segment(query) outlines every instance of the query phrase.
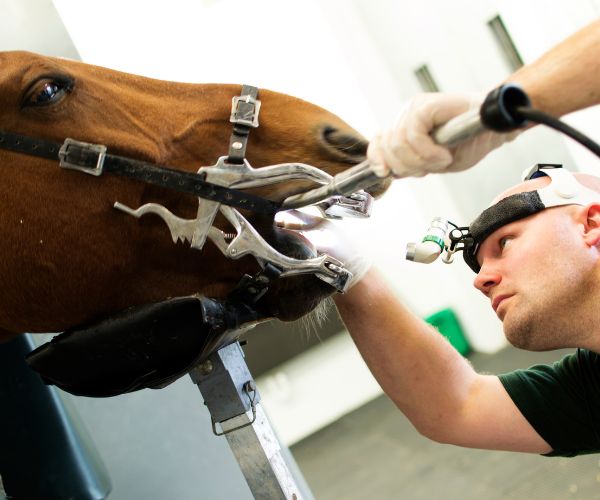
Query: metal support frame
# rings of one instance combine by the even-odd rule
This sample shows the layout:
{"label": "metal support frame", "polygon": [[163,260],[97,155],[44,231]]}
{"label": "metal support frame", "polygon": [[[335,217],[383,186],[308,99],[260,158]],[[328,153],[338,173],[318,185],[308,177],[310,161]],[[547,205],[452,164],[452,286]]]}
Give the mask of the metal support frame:
{"label": "metal support frame", "polygon": [[190,371],[190,376],[199,389],[209,410],[215,434],[225,436],[254,497],[258,499],[307,500],[292,473],[292,467],[283,451],[282,446],[271,425],[260,403],[260,396],[247,366],[241,346],[237,341],[221,349],[213,354],[203,363]]}

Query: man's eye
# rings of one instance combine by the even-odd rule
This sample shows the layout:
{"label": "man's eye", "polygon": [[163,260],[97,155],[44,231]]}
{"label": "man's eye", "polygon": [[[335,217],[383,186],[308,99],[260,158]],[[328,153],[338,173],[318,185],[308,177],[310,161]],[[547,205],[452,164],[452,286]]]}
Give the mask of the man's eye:
{"label": "man's eye", "polygon": [[29,87],[23,100],[23,106],[43,106],[57,103],[59,101],[72,89],[72,81],[68,79],[58,78],[41,78]]}
{"label": "man's eye", "polygon": [[507,237],[509,236],[500,238],[499,242],[499,246],[502,250],[512,241],[512,237]]}

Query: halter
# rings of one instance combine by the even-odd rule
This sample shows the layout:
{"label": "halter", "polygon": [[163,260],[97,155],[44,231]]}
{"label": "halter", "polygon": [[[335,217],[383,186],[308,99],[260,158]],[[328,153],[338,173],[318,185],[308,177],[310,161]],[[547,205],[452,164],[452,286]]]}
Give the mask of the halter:
{"label": "halter", "polygon": [[[160,216],[169,228],[174,242],[181,240],[189,242],[192,248],[201,250],[207,239],[211,240],[227,258],[237,259],[249,254],[255,257],[262,269],[255,277],[245,275],[232,294],[246,303],[254,303],[265,293],[272,279],[301,274],[312,274],[343,293],[352,276],[341,262],[326,254],[310,259],[295,259],[282,254],[269,245],[249,222],[237,209],[243,209],[270,216],[283,209],[281,204],[240,190],[273,184],[292,179],[310,180],[319,184],[328,184],[333,176],[313,166],[300,163],[285,163],[254,169],[245,158],[247,143],[251,129],[259,126],[258,117],[261,104],[256,87],[243,85],[241,95],[233,97],[230,121],[233,125],[228,154],[219,158],[214,166],[202,167],[195,174],[108,153],[106,145],[88,143],[68,138],[61,144],[41,139],[0,131],[0,148],[20,153],[58,161],[60,167],[96,176],[111,173],[197,196],[199,201],[196,219],[181,219],[160,204],[149,203],[133,209],[116,201],[113,207],[137,218],[150,213]],[[370,216],[371,196],[361,191],[348,197],[335,196],[316,205],[326,217],[354,216],[366,217]],[[214,220],[219,211],[235,229],[236,235],[230,235],[213,226]]]}

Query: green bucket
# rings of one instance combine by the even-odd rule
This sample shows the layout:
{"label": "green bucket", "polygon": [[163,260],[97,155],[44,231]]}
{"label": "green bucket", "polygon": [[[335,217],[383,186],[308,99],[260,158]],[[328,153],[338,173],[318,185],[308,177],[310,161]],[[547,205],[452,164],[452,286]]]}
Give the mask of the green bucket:
{"label": "green bucket", "polygon": [[460,354],[464,356],[470,353],[472,349],[464,334],[457,317],[453,310],[448,308],[449,309],[444,309],[426,318],[425,321],[435,327],[443,335],[448,339],[451,344]]}

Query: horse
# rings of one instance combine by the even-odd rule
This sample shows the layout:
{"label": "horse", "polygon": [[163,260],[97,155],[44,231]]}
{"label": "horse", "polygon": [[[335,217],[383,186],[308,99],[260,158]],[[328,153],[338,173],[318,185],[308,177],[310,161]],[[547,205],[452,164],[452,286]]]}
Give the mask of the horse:
{"label": "horse", "polygon": [[[157,202],[182,218],[195,218],[199,199],[161,186],[112,175],[93,176],[58,167],[57,162],[0,148],[0,256],[0,340],[7,340],[24,332],[65,332],[77,325],[89,325],[125,311],[177,297],[201,296],[224,301],[243,277],[261,270],[254,258],[227,259],[210,241],[199,251],[181,242],[174,244],[163,221],[156,217],[133,218],[112,207],[116,201],[131,207]],[[227,151],[232,97],[240,94],[239,84],[198,84],[161,81],[74,61],[17,51],[0,53],[0,130],[61,143],[67,138],[106,146],[111,153],[193,174],[202,166],[210,166]],[[246,158],[256,168],[291,161],[313,165],[333,176],[364,160],[368,141],[337,116],[311,103],[281,93],[260,89],[260,127],[253,129],[248,142]],[[309,274],[276,279],[255,306],[254,320],[274,318],[289,322],[304,316],[335,291],[330,285]],[[302,260],[312,256],[302,240],[275,225],[272,214],[242,212],[263,238],[281,253]],[[315,185],[311,180],[296,179],[268,186],[254,187],[247,192],[278,203]],[[385,191],[389,182],[383,182],[368,189],[376,197]],[[228,222],[218,215],[214,225],[228,231]]]}

